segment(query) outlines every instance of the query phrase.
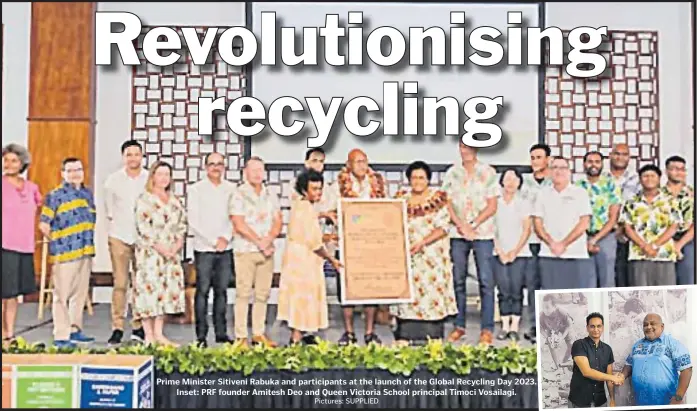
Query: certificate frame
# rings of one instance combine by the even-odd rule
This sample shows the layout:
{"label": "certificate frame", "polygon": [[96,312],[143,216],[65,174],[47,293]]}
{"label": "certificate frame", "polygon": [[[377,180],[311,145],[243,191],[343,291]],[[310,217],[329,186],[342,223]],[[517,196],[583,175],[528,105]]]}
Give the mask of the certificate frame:
{"label": "certificate frame", "polygon": [[[408,233],[408,226],[407,205],[405,199],[389,199],[385,198],[373,199],[342,198],[338,203],[337,212],[338,227],[339,257],[344,266],[339,274],[341,297],[341,305],[378,305],[408,303],[413,302],[415,298],[415,293],[410,251],[410,243]],[[382,298],[348,298],[347,294],[347,275],[346,270],[348,265],[346,260],[344,214],[345,208],[341,205],[346,203],[354,204],[358,203],[383,204],[400,204],[400,207],[404,241],[403,241],[406,260],[405,263],[405,270],[408,292],[408,296],[394,296]]]}

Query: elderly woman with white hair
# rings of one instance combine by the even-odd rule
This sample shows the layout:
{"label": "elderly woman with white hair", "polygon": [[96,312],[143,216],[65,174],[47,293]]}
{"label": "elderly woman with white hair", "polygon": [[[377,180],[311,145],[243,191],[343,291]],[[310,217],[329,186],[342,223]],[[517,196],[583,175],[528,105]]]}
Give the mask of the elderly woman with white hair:
{"label": "elderly woman with white hair", "polygon": [[30,163],[30,155],[24,147],[13,143],[4,147],[2,153],[3,165],[2,188],[2,273],[2,330],[3,346],[13,341],[15,337],[14,333],[17,311],[18,297],[24,295],[35,293],[37,290],[34,267],[35,233],[36,229],[35,225],[36,217],[42,198],[38,186],[22,177]]}

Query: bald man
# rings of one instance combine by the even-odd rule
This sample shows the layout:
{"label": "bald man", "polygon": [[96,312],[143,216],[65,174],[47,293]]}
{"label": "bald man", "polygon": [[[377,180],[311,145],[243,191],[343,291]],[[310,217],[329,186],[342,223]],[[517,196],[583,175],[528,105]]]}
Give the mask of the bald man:
{"label": "bald man", "polygon": [[[375,172],[370,168],[367,155],[361,149],[355,149],[350,152],[345,166],[339,173],[333,187],[334,196],[337,200],[337,205],[341,198],[357,198],[362,199],[386,198],[386,190],[384,178],[379,173]],[[345,332],[339,340],[339,345],[357,344],[353,321],[354,311],[353,306],[344,305],[343,310],[345,326]],[[375,332],[374,327],[377,306],[365,306],[366,327],[364,341],[367,345],[373,341],[380,345],[381,341]],[[339,300],[341,298],[341,282],[339,273],[337,279]]]}
{"label": "bald man", "polygon": [[[622,202],[620,209],[630,200],[641,191],[641,185],[638,173],[634,167],[630,167],[630,150],[627,144],[622,143],[614,146],[610,154],[610,168],[602,172],[601,176],[613,178],[616,186],[620,187],[622,195]],[[616,252],[615,267],[615,283],[617,287],[625,287],[629,285],[628,280],[628,270],[629,242],[623,231],[622,226],[618,225],[616,231],[616,235],[618,240]]]}
{"label": "bald man", "polygon": [[644,338],[634,343],[621,374],[626,378],[631,376],[635,399],[635,406],[651,406],[685,404],[684,396],[688,389],[692,374],[691,356],[685,346],[669,334],[664,332],[665,325],[659,314],[649,313],[643,319]]}

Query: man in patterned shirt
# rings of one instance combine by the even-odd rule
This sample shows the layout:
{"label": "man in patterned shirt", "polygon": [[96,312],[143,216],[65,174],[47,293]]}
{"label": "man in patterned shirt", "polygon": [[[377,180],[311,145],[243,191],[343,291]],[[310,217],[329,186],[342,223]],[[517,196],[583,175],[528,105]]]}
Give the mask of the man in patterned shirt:
{"label": "man in patterned shirt", "polygon": [[654,406],[684,404],[684,397],[690,382],[693,368],[689,352],[683,344],[669,334],[664,332],[664,324],[660,316],[654,313],[646,315],[643,321],[644,337],[634,344],[626,360],[626,364],[620,373],[626,378],[631,376],[635,399],[635,406]]}
{"label": "man in patterned shirt", "polygon": [[236,298],[234,311],[236,339],[244,345],[248,344],[248,317],[250,296],[254,295],[252,311],[252,344],[275,347],[276,343],[266,336],[266,325],[267,304],[270,294],[274,271],[274,256],[275,250],[274,241],[282,231],[282,216],[278,196],[270,191],[264,183],[265,165],[260,157],[251,157],[245,165],[244,172],[245,181],[232,195],[229,212],[236,235],[233,237],[234,263],[236,278]]}
{"label": "man in patterned shirt", "polygon": [[601,174],[604,159],[602,154],[596,151],[590,151],[585,154],[584,159],[585,177],[578,181],[577,185],[585,189],[588,193],[590,200],[592,214],[588,231],[588,251],[594,262],[595,271],[598,287],[615,287],[615,265],[617,241],[614,230],[619,214],[621,202],[621,190],[615,183],[613,179]]}
{"label": "man in patterned shirt", "polygon": [[[603,171],[603,175],[611,178],[615,181],[615,185],[621,188],[623,204],[630,200],[640,192],[641,188],[641,184],[636,170],[629,166],[630,153],[628,144],[621,143],[616,145],[613,149],[610,155],[610,169]],[[628,239],[625,235],[621,225],[617,225],[616,230],[616,236],[618,240],[615,265],[616,286],[620,287],[624,287],[628,286],[628,267],[629,245]]]}
{"label": "man in patterned shirt", "polygon": [[84,184],[84,171],[82,162],[76,158],[65,158],[62,163],[62,171],[63,183],[47,194],[40,218],[39,229],[45,237],[50,239],[49,250],[54,288],[53,299],[54,345],[60,348],[75,347],[75,343],[89,343],[95,339],[82,334],[83,315],[88,295],[92,264],[92,259],[95,255],[94,238],[94,230],[96,219],[96,210],[92,193]]}
{"label": "man in patterned shirt", "polygon": [[[552,185],[550,164],[551,149],[547,144],[539,143],[532,146],[529,151],[532,173],[528,173],[524,174],[522,187],[520,192],[529,203],[531,208],[534,206],[537,193],[544,187],[548,187]],[[539,253],[541,248],[539,239],[532,229],[528,242],[532,257],[526,265],[525,272],[525,285],[528,291],[527,297],[528,303],[528,313],[532,323],[529,331],[524,334],[525,338],[536,344],[535,291],[540,288],[539,258]]]}
{"label": "man in patterned shirt", "polygon": [[632,242],[629,257],[629,285],[634,287],[645,286],[676,285],[675,263],[678,259],[673,239],[679,225],[682,221],[677,201],[660,188],[661,169],[654,165],[646,165],[639,171],[642,187],[642,192],[624,205],[619,222],[624,225],[625,233]]}
{"label": "man in patterned shirt", "polygon": [[480,343],[491,344],[493,340],[494,322],[494,287],[493,266],[491,262],[494,247],[493,242],[495,227],[492,217],[496,212],[499,191],[496,172],[494,168],[478,160],[477,150],[460,142],[459,147],[462,161],[449,168],[444,178],[442,188],[448,195],[448,207],[452,223],[450,232],[455,294],[459,311],[455,320],[455,328],[448,337],[449,342],[456,342],[465,335],[466,306],[467,302],[466,284],[469,256],[473,249],[478,276],[481,301],[481,324]]}
{"label": "man in patterned shirt", "polygon": [[674,237],[676,251],[678,254],[678,260],[676,264],[677,284],[682,285],[695,284],[694,245],[694,188],[686,183],[686,163],[685,159],[679,156],[672,156],[665,161],[668,181],[663,188],[665,192],[673,197],[677,200],[682,219],[682,223],[678,226],[678,230]]}

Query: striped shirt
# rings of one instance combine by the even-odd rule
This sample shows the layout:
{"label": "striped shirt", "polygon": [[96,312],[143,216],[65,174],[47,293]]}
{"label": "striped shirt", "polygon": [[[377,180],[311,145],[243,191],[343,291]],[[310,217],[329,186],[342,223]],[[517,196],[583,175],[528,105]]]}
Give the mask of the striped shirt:
{"label": "striped shirt", "polygon": [[51,229],[49,248],[50,262],[55,263],[64,263],[95,255],[94,236],[94,231],[96,219],[96,210],[92,192],[84,186],[80,190],[65,182],[47,194],[40,218],[41,222],[49,224]]}

